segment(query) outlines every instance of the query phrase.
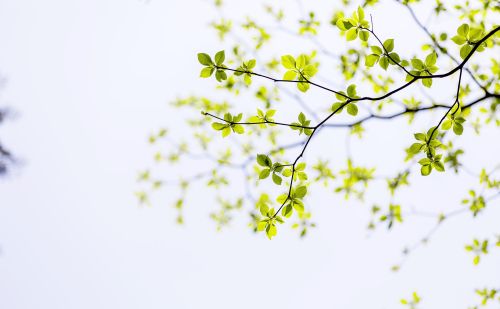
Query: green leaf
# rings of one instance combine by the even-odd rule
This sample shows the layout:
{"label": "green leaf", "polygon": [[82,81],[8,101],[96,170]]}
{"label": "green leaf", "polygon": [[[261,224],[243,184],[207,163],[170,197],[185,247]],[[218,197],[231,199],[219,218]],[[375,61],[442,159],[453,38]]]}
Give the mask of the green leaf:
{"label": "green leaf", "polygon": [[386,56],[382,56],[381,58],[380,56],[379,63],[380,67],[384,69],[385,71],[388,68],[389,62],[388,58]]}
{"label": "green leaf", "polygon": [[222,80],[226,80],[227,78],[227,77],[226,73],[222,70],[217,70],[215,76],[217,81],[221,82]]}
{"label": "green leaf", "polygon": [[222,137],[227,137],[231,132],[231,128],[229,126],[225,127],[222,131]]}
{"label": "green leaf", "polygon": [[359,5],[357,9],[358,17],[360,21],[363,20],[365,16],[363,8],[360,6]]}
{"label": "green leaf", "polygon": [[260,166],[267,167],[271,167],[272,163],[271,159],[267,156],[263,154],[258,154],[257,157],[257,162]]}
{"label": "green leaf", "polygon": [[365,30],[361,30],[360,32],[359,30],[359,38],[363,41],[368,41],[369,37],[369,32]]}
{"label": "green leaf", "polygon": [[275,163],[273,166],[275,172],[281,172],[283,170],[284,166],[278,163]]}
{"label": "green leaf", "polygon": [[234,116],[232,121],[235,122],[239,122],[242,118],[243,114],[241,113],[240,113],[236,116]]}
{"label": "green leaf", "polygon": [[310,77],[314,76],[317,72],[317,69],[315,65],[313,65],[309,64],[311,65],[306,65],[304,69],[303,70],[303,74],[309,77]]}
{"label": "green leaf", "polygon": [[291,216],[293,212],[293,207],[289,204],[284,207],[283,207],[282,211],[282,215],[287,218],[291,217]]}
{"label": "green leaf", "polygon": [[277,111],[272,109],[267,111],[266,112],[265,117],[268,118],[270,118],[274,116],[276,112]]}
{"label": "green leaf", "polygon": [[273,224],[268,224],[266,228],[266,234],[269,239],[272,239],[272,237],[276,236],[277,232],[277,229],[275,225]]}
{"label": "green leaf", "polygon": [[442,125],[441,128],[444,130],[448,130],[450,129],[452,125],[452,121],[450,120],[445,120]]}
{"label": "green leaf", "polygon": [[304,207],[303,203],[299,200],[294,200],[292,203],[293,208],[297,211],[300,212],[304,212]]}
{"label": "green leaf", "polygon": [[259,179],[263,179],[267,178],[270,174],[270,169],[264,169],[260,172],[259,177]]}
{"label": "green leaf", "polygon": [[414,135],[415,139],[422,141],[426,141],[426,135],[422,133],[415,133]]}
{"label": "green leaf", "polygon": [[297,76],[297,72],[293,70],[289,70],[285,72],[283,79],[286,80],[295,80]]}
{"label": "green leaf", "polygon": [[401,60],[398,54],[394,52],[393,52],[389,54],[390,58],[389,59],[391,64],[396,64],[401,62]]}
{"label": "green leaf", "polygon": [[478,255],[476,255],[473,260],[474,265],[478,265],[480,261],[480,256]]}
{"label": "green leaf", "polygon": [[453,126],[453,130],[456,135],[460,135],[462,134],[464,129],[462,125],[462,124],[455,122]]}
{"label": "green leaf", "polygon": [[481,28],[471,28],[469,33],[469,37],[470,41],[474,42],[480,39],[483,33],[483,29]]}
{"label": "green leaf", "polygon": [[339,91],[339,92],[335,94],[336,98],[341,101],[342,101],[346,100],[347,96],[343,91]]}
{"label": "green leaf", "polygon": [[450,112],[451,114],[455,116],[459,116],[460,115],[462,111],[460,105],[458,104],[454,104],[451,109]]}
{"label": "green leaf", "polygon": [[254,68],[256,64],[256,60],[254,59],[252,59],[248,61],[247,66],[248,69],[252,69]]}
{"label": "green leaf", "polygon": [[356,85],[354,84],[352,84],[348,86],[347,91],[347,95],[352,98],[356,97]]}
{"label": "green leaf", "polygon": [[261,214],[261,215],[265,216],[268,213],[269,209],[268,205],[265,203],[261,203],[260,208],[259,206],[259,210]]}
{"label": "green leaf", "polygon": [[232,126],[233,131],[238,134],[243,134],[244,132],[244,127],[242,125],[236,124]]}
{"label": "green leaf", "polygon": [[429,130],[427,132],[426,138],[429,140],[435,139],[438,134],[438,131],[434,125],[433,127],[429,128]]}
{"label": "green leaf", "polygon": [[423,165],[429,165],[431,162],[432,161],[428,158],[423,158],[417,162],[420,164]]}
{"label": "green leaf", "polygon": [[428,176],[431,172],[432,168],[431,165],[423,165],[421,168],[421,174],[424,176]]}
{"label": "green leaf", "polygon": [[370,54],[365,57],[365,65],[369,67],[370,67],[374,66],[377,61],[379,60],[379,56],[375,54]]}
{"label": "green leaf", "polygon": [[301,112],[298,116],[298,119],[301,124],[302,124],[306,121],[306,117],[304,113]]}
{"label": "green leaf", "polygon": [[437,147],[441,145],[441,142],[438,140],[434,139],[430,141],[429,144],[432,147]]}
{"label": "green leaf", "polygon": [[425,69],[424,64],[421,60],[417,58],[413,58],[412,60],[411,58],[411,63],[414,68],[418,70],[422,70]]}
{"label": "green leaf", "polygon": [[422,78],[422,83],[425,87],[429,87],[428,88],[432,86],[432,79],[430,78],[425,78],[423,80]]}
{"label": "green leaf", "polygon": [[340,30],[345,31],[351,28],[352,26],[352,25],[348,20],[341,18],[339,18],[336,23],[336,25]]}
{"label": "green leaf", "polygon": [[461,36],[455,36],[451,38],[452,41],[458,45],[462,45],[466,42],[466,38]]}
{"label": "green leaf", "polygon": [[457,28],[457,34],[463,37],[467,37],[470,28],[468,24],[463,24]]}
{"label": "green leaf", "polygon": [[386,51],[389,53],[394,49],[394,40],[392,39],[388,39],[384,41],[383,45]]}
{"label": "green leaf", "polygon": [[263,220],[261,221],[259,221],[257,225],[257,230],[259,231],[263,231],[265,230],[267,225],[267,221]]}
{"label": "green leaf", "polygon": [[295,64],[298,69],[300,69],[304,67],[307,61],[306,58],[306,56],[301,54],[302,55],[299,55],[297,59]]}
{"label": "green leaf", "polygon": [[306,163],[302,162],[300,164],[299,162],[295,168],[296,171],[303,171],[305,169],[306,165]]}
{"label": "green leaf", "polygon": [[288,69],[295,69],[295,59],[290,55],[285,55],[281,57],[281,62],[284,67]]}
{"label": "green leaf", "polygon": [[462,59],[465,59],[469,54],[472,49],[472,46],[467,44],[466,44],[462,46],[460,50],[460,55]]}
{"label": "green leaf", "polygon": [[347,41],[351,41],[357,38],[357,30],[356,28],[353,28],[349,29],[346,33],[346,39]]}
{"label": "green leaf", "polygon": [[378,56],[382,55],[383,53],[382,49],[380,47],[376,46],[372,46],[370,47],[373,53],[374,54]]}
{"label": "green leaf", "polygon": [[416,154],[419,153],[423,145],[420,143],[414,143],[410,146],[409,150],[412,154]]}
{"label": "green leaf", "polygon": [[198,60],[202,65],[208,66],[213,65],[213,63],[210,56],[208,54],[204,53],[199,53],[197,54]]}
{"label": "green leaf", "polygon": [[227,127],[229,126],[227,124],[217,123],[219,122],[215,122],[213,123],[212,124],[212,128],[216,130],[222,130]]}
{"label": "green leaf", "polygon": [[296,188],[294,197],[301,198],[303,198],[307,193],[307,187],[305,186],[300,186]]}
{"label": "green leaf", "polygon": [[277,185],[281,185],[282,181],[282,178],[278,175],[275,173],[273,173],[272,178],[273,182]]}
{"label": "green leaf", "polygon": [[351,103],[349,104],[348,104],[346,108],[348,113],[353,116],[356,116],[358,112],[358,108],[355,103]]}
{"label": "green leaf", "polygon": [[225,58],[225,54],[224,50],[220,50],[222,51],[217,52],[215,56],[215,62],[218,66],[222,65],[223,61],[224,63]]}
{"label": "green leaf", "polygon": [[432,66],[436,63],[437,59],[437,54],[434,52],[433,52],[426,56],[425,63],[427,67],[428,65],[428,67]]}
{"label": "green leaf", "polygon": [[345,103],[339,102],[335,103],[333,103],[331,108],[332,112],[336,112],[340,113],[342,111],[344,104]]}
{"label": "green leaf", "polygon": [[292,170],[290,169],[285,169],[282,173],[282,175],[286,177],[290,177],[292,174]]}
{"label": "green leaf", "polygon": [[432,166],[438,171],[440,172],[444,172],[445,170],[445,168],[442,162],[438,161],[434,162],[433,162]]}
{"label": "green leaf", "polygon": [[309,88],[310,87],[309,83],[305,82],[300,82],[298,83],[297,84],[297,88],[302,92],[306,92]]}
{"label": "green leaf", "polygon": [[204,78],[208,78],[209,77],[213,74],[214,70],[214,68],[212,67],[206,67],[202,69],[200,73],[200,77]]}
{"label": "green leaf", "polygon": [[286,194],[282,194],[278,196],[276,200],[277,202],[281,204],[285,203],[288,199],[288,195]]}

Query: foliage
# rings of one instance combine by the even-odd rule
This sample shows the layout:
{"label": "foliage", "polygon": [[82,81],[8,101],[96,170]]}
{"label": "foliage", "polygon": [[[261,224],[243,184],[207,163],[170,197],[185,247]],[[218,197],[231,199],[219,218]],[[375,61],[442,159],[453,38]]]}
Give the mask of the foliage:
{"label": "foliage", "polygon": [[[454,5],[440,1],[432,2],[432,11],[437,19],[455,18],[453,29],[434,30],[424,25],[415,12],[419,0],[395,0],[402,11],[407,11],[426,39],[409,54],[395,38],[384,38],[375,30],[374,17],[381,23],[391,23],[369,13],[379,5],[379,1],[365,1],[361,7],[346,0],[332,12],[331,20],[320,19],[318,12],[311,11],[294,21],[295,27],[291,30],[286,8],[265,7],[264,11],[275,27],[268,26],[259,19],[249,16],[244,23],[221,18],[211,24],[221,41],[222,50],[215,52],[200,51],[197,56],[201,69],[199,76],[214,84],[219,93],[177,99],[171,104],[176,108],[201,112],[202,116],[186,119],[196,145],[176,141],[164,131],[149,138],[153,145],[163,140],[170,145],[170,154],[155,154],[155,161],[176,164],[181,157],[190,162],[204,159],[205,172],[167,182],[180,187],[180,196],[175,198],[174,205],[178,212],[177,222],[184,222],[182,211],[194,182],[206,180],[221,208],[210,215],[219,230],[230,223],[236,212],[248,211],[250,229],[271,239],[287,224],[297,231],[304,237],[316,224],[312,221],[313,205],[308,204],[311,193],[319,183],[347,200],[363,200],[372,183],[383,180],[391,200],[374,203],[368,211],[370,231],[382,225],[392,230],[420,213],[399,202],[399,192],[423,176],[428,182],[439,175],[470,173],[463,159],[467,149],[457,146],[462,135],[481,132],[484,126],[499,127],[498,107],[500,103],[500,63],[499,59],[500,27],[492,21],[499,18],[500,8],[493,1],[465,2]],[[323,132],[330,132],[332,136],[342,129],[348,130],[348,138],[365,138],[367,122],[390,121],[401,118],[407,119],[409,137],[390,175],[379,174],[375,167],[357,163],[352,153],[344,158],[345,166],[335,165],[323,158],[304,158],[306,152],[311,151],[311,140]],[[474,218],[487,211],[490,203],[499,195],[500,181],[494,178],[497,170],[486,167],[478,174],[478,187],[471,187],[469,194],[461,194],[462,206],[456,210],[422,215],[435,219],[436,227],[420,241],[426,243],[432,233],[452,216],[469,213]],[[499,240],[474,238],[465,248],[473,254],[473,263],[477,265]],[[136,193],[140,203],[149,204],[149,193],[167,183],[151,176],[148,170],[138,178],[145,188]],[[300,52],[291,53],[285,46],[271,44],[279,32],[291,33],[311,44],[303,46]],[[325,31],[336,32],[343,48],[333,51],[325,47],[319,38]],[[304,101],[314,90],[331,96],[330,101],[323,100],[319,109]],[[487,288],[476,291],[484,304],[496,298],[497,290]],[[417,308],[421,300],[416,292],[400,303],[410,308]],[[241,172],[242,180],[236,188],[227,175],[231,171]],[[328,80],[332,63],[337,67],[333,79],[343,78],[339,84]],[[429,125],[423,125],[419,119],[430,119],[433,112],[439,116]],[[449,101],[433,99],[436,92],[448,94]],[[238,100],[236,104],[215,98],[226,98],[223,92]],[[390,147],[381,142],[375,151],[384,153]],[[234,188],[244,189],[241,194],[229,198]],[[403,253],[408,256],[415,248],[407,248]],[[255,103],[250,109],[243,101]],[[221,10],[224,4],[219,1],[216,6]],[[440,87],[446,81],[452,87]],[[413,194],[421,194],[413,186]],[[395,265],[392,270],[398,270],[401,265]]]}

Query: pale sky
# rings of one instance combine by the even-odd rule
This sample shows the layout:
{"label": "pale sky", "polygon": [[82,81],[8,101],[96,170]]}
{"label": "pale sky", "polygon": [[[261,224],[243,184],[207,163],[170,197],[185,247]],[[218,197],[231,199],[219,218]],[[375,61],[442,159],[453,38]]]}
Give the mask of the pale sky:
{"label": "pale sky", "polygon": [[[500,250],[494,250],[476,268],[472,264],[472,256],[462,247],[474,237],[490,237],[498,232],[499,199],[492,202],[486,214],[472,221],[469,214],[452,219],[436,232],[429,244],[415,251],[398,274],[388,269],[400,260],[401,248],[423,236],[434,225],[425,218],[410,219],[403,226],[389,233],[382,228],[368,237],[366,230],[368,204],[338,205],[343,199],[318,190],[310,200],[318,227],[304,240],[286,229],[273,241],[251,233],[244,218],[218,233],[208,216],[212,205],[206,205],[202,194],[193,198],[186,210],[187,225],[181,227],[174,224],[175,210],[160,198],[150,207],[139,207],[135,198],[137,172],[150,164],[151,151],[146,142],[148,134],[161,126],[174,127],[182,122],[166,103],[176,97],[212,91],[214,83],[198,79],[200,67],[196,60],[197,51],[219,51],[221,44],[207,25],[216,14],[209,3],[200,1],[76,0],[0,0],[0,73],[9,80],[1,95],[1,103],[14,109],[19,116],[1,126],[0,139],[23,161],[7,179],[0,179],[0,309],[62,308],[240,308],[402,308],[398,301],[416,291],[423,297],[422,308],[464,308],[476,302],[474,288],[500,286]],[[474,177],[450,174],[417,180],[401,199],[420,209],[438,212],[457,208],[467,189],[477,185]],[[468,151],[465,157],[472,168],[493,167],[497,162],[500,146],[489,142],[498,138],[498,129],[489,129],[479,137],[468,131],[460,140]],[[382,134],[368,134],[366,142],[354,144],[352,151],[360,153],[359,161],[390,165],[385,155],[368,151],[399,137],[406,138],[414,133],[400,130],[406,123],[397,121],[390,124],[397,130]],[[414,38],[423,38],[417,30],[409,27],[411,35],[393,34],[408,51]],[[328,136],[322,135],[312,143],[311,154],[327,150]],[[388,34],[396,29],[377,16],[377,28]],[[242,14],[238,7],[248,3],[234,1],[225,14]],[[399,24],[410,23],[409,15],[398,12],[394,17]],[[388,124],[372,123],[366,129],[389,130]],[[287,53],[282,44],[275,44],[276,54]],[[434,114],[422,123],[430,123],[440,115]],[[378,9],[378,16],[392,12]],[[327,4],[315,1],[316,7]]]}

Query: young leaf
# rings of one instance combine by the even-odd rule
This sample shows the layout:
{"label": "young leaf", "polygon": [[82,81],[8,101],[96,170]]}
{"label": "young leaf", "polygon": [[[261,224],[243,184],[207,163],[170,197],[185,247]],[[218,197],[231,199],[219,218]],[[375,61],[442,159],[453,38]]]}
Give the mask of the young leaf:
{"label": "young leaf", "polygon": [[347,91],[347,95],[352,98],[356,97],[356,85],[354,84],[352,84],[348,86]]}
{"label": "young leaf", "polygon": [[286,71],[283,77],[284,80],[295,80],[297,76],[297,72],[293,70],[290,70]]}
{"label": "young leaf", "polygon": [[305,186],[299,186],[295,191],[295,197],[299,198],[303,198],[307,193],[307,187]]}
{"label": "young leaf", "polygon": [[281,62],[283,66],[287,69],[295,69],[295,59],[290,55],[285,55],[281,57]]}
{"label": "young leaf", "polygon": [[421,174],[424,176],[428,176],[431,172],[432,168],[431,165],[422,165],[421,170]]}
{"label": "young leaf", "polygon": [[346,108],[348,113],[353,116],[356,116],[358,112],[358,108],[355,103],[351,103],[349,104],[348,104]]}
{"label": "young leaf", "polygon": [[210,56],[208,54],[204,53],[198,53],[198,61],[203,65],[208,66],[213,65],[213,63]]}
{"label": "young leaf", "polygon": [[456,135],[460,135],[462,134],[464,129],[462,125],[462,124],[455,122],[453,126],[453,130]]}
{"label": "young leaf", "polygon": [[222,130],[227,127],[229,126],[226,124],[215,122],[213,123],[212,124],[212,128],[216,130]]}
{"label": "young leaf", "polygon": [[257,162],[260,166],[267,167],[271,167],[272,163],[271,159],[267,156],[263,154],[258,154],[257,157]]}
{"label": "young leaf", "polygon": [[200,77],[204,78],[208,78],[209,77],[213,74],[214,70],[214,68],[212,67],[205,67],[201,70],[200,75]]}
{"label": "young leaf", "polygon": [[259,179],[263,179],[267,178],[270,174],[270,169],[266,169],[268,168],[264,169],[260,172],[259,177]]}
{"label": "young leaf", "polygon": [[224,62],[225,58],[225,54],[224,50],[220,50],[222,51],[217,52],[215,56],[215,62],[217,66],[223,65],[221,64]]}
{"label": "young leaf", "polygon": [[298,83],[297,84],[297,88],[302,92],[306,92],[309,88],[310,87],[309,83],[305,82],[300,82]]}
{"label": "young leaf", "polygon": [[291,216],[293,212],[293,207],[289,204],[284,207],[283,207],[282,211],[282,215],[287,218],[291,217]]}
{"label": "young leaf", "polygon": [[426,78],[422,79],[422,84],[426,87],[430,88],[432,85],[432,79],[430,78]]}
{"label": "young leaf", "polygon": [[347,41],[351,41],[357,38],[357,30],[356,28],[353,28],[349,29],[346,33],[346,37]]}
{"label": "young leaf", "polygon": [[361,30],[360,32],[359,30],[359,38],[363,41],[368,41],[369,37],[369,32],[365,30]]}
{"label": "young leaf", "polygon": [[392,39],[386,39],[388,40],[384,41],[383,45],[386,51],[389,53],[394,49],[394,40]]}
{"label": "young leaf", "polygon": [[277,185],[281,185],[282,181],[282,178],[278,175],[275,173],[273,173],[272,178],[273,182]]}
{"label": "young leaf", "polygon": [[380,67],[384,69],[384,70],[388,70],[387,69],[389,65],[389,61],[387,57],[385,56],[381,57],[380,56],[379,63]]}
{"label": "young leaf", "polygon": [[457,34],[463,37],[467,37],[470,28],[468,24],[462,24],[457,30]]}
{"label": "young leaf", "polygon": [[431,52],[426,58],[425,61],[425,65],[429,67],[429,66],[433,66],[436,63],[437,59],[437,54],[435,52]]}
{"label": "young leaf", "polygon": [[379,56],[375,54],[369,54],[371,55],[367,55],[365,59],[365,65],[369,67],[370,67],[374,66],[377,61],[379,60]]}

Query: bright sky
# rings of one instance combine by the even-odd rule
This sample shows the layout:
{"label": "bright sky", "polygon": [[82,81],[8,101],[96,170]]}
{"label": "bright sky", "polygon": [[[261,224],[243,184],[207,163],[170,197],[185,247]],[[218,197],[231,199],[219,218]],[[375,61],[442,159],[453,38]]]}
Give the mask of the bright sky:
{"label": "bright sky", "polygon": [[[214,85],[198,78],[200,68],[194,55],[201,50],[215,51],[221,46],[207,25],[215,13],[207,2],[196,1],[80,0],[69,1],[1,0],[0,5],[0,71],[8,80],[0,101],[16,110],[19,117],[1,126],[1,141],[24,161],[8,178],[0,180],[0,308],[12,309],[45,308],[240,308],[400,308],[399,300],[415,291],[422,295],[424,308],[464,308],[474,303],[474,288],[500,285],[500,250],[495,250],[477,267],[472,267],[472,257],[462,247],[474,237],[489,237],[498,231],[499,207],[493,207],[474,221],[468,215],[451,220],[434,235],[430,244],[417,250],[397,274],[388,269],[400,260],[400,250],[426,233],[433,223],[419,217],[390,233],[382,229],[368,237],[365,229],[367,205],[336,205],[341,199],[320,192],[310,197],[318,227],[304,240],[287,231],[272,241],[251,233],[243,219],[219,234],[208,217],[211,205],[204,204],[203,193],[193,199],[186,211],[187,226],[174,225],[175,212],[169,204],[159,201],[150,208],[139,207],[134,196],[137,171],[148,165],[152,153],[146,143],[147,134],[162,126],[174,127],[181,122],[169,109],[167,102],[178,96],[212,91]],[[474,177],[437,176],[425,182],[416,182],[418,189],[407,190],[403,199],[424,209],[437,211],[455,209],[464,195],[456,193],[475,185]],[[498,131],[488,130],[480,137],[466,132],[462,145],[475,145],[467,154],[468,163],[476,168],[496,165],[500,147],[489,142],[498,138]],[[366,144],[353,145],[353,152],[376,148],[402,133],[368,134]],[[380,17],[379,27],[388,33],[395,30]],[[325,145],[329,140],[323,134],[312,146]],[[409,23],[409,16],[398,13],[399,24]],[[383,155],[372,154],[375,161],[386,161]],[[408,44],[419,35],[415,34],[405,38]],[[394,122],[391,126],[402,128],[405,122]],[[376,124],[367,128],[381,126],[390,133],[388,125]],[[278,54],[284,46],[276,45]]]}

